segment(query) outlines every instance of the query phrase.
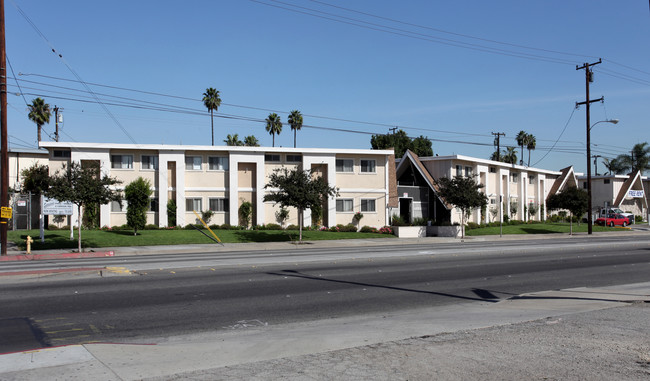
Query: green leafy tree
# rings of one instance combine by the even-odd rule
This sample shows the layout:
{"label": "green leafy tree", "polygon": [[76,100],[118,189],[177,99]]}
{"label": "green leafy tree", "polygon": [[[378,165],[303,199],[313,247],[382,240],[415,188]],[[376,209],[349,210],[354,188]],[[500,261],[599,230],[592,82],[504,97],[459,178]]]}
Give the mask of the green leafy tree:
{"label": "green leafy tree", "polygon": [[238,134],[234,134],[232,135],[228,134],[226,140],[224,140],[224,144],[225,142],[227,146],[243,146],[244,144],[245,143],[240,140],[239,139]]}
{"label": "green leafy tree", "polygon": [[127,225],[134,229],[134,235],[137,235],[137,231],[144,229],[146,222],[146,213],[148,209],[151,195],[153,194],[150,181],[138,176],[138,178],[126,186],[124,190],[124,197],[127,202],[127,210],[126,215],[127,221]]}
{"label": "green leafy tree", "polygon": [[37,125],[37,137],[39,143],[41,140],[41,132],[43,124],[49,123],[50,118],[51,114],[50,107],[42,98],[38,97],[32,100],[32,104],[28,106],[29,111],[28,118]]}
{"label": "green leafy tree", "polygon": [[273,146],[274,148],[275,134],[279,135],[281,133],[282,129],[282,123],[279,116],[275,113],[270,113],[266,120],[266,130],[273,138]]}
{"label": "green leafy tree", "polygon": [[[567,187],[561,192],[552,195],[547,198],[546,205],[549,210],[555,210],[564,209],[569,211],[571,215],[579,217],[588,211],[588,193],[585,191],[576,187]],[[570,233],[572,236],[572,222],[573,218],[569,218],[571,222],[570,227]]]}
{"label": "green leafy tree", "polygon": [[259,147],[260,145],[257,138],[253,135],[249,135],[251,136],[246,136],[244,139],[244,146]]}
{"label": "green leafy tree", "polygon": [[240,219],[240,222],[247,230],[252,220],[253,210],[253,205],[251,202],[245,201],[243,201],[238,210],[239,215]]}
{"label": "green leafy tree", "polygon": [[47,165],[40,165],[35,163],[30,167],[22,170],[21,175],[23,177],[22,192],[30,192],[37,195],[43,194],[49,187],[50,182],[49,169]]}
{"label": "green leafy tree", "polygon": [[452,180],[446,177],[439,178],[435,181],[439,188],[439,195],[450,204],[460,209],[462,217],[462,237],[464,240],[464,233],[465,219],[470,216],[472,209],[486,207],[488,200],[486,196],[481,190],[484,186],[478,183],[474,177],[455,176]]}
{"label": "green leafy tree", "polygon": [[289,212],[290,211],[285,208],[280,208],[275,214],[276,220],[283,228],[284,226],[284,225],[289,216]]}
{"label": "green leafy tree", "polygon": [[292,110],[288,118],[288,123],[293,131],[294,133],[294,148],[296,148],[296,135],[297,131],[301,129],[303,124],[303,117],[299,110]]}
{"label": "green leafy tree", "polygon": [[411,150],[419,156],[422,157],[433,156],[433,152],[432,145],[431,141],[426,137],[422,135],[412,140],[411,145]]}
{"label": "green leafy tree", "polygon": [[71,202],[77,206],[79,219],[78,228],[78,249],[81,253],[81,223],[82,209],[88,205],[99,205],[114,201],[121,202],[121,195],[116,191],[110,188],[121,183],[116,179],[100,174],[100,170],[97,164],[92,164],[84,167],[74,162],[68,165],[64,164],[62,171],[58,171],[55,175],[51,177],[50,186],[46,193],[48,197],[53,198],[59,201],[67,201]]}
{"label": "green leafy tree", "polygon": [[406,132],[401,129],[394,133],[390,134],[371,135],[371,145],[372,149],[388,149],[393,148],[395,152],[395,156],[401,158],[405,154],[406,150],[410,150],[419,156],[433,156],[433,151],[431,147],[431,142],[427,137],[421,136],[412,140],[406,133]]}
{"label": "green leafy tree", "polygon": [[217,111],[221,104],[221,99],[219,95],[219,91],[213,88],[208,88],[203,95],[202,101],[210,113],[211,117],[211,128],[212,144],[214,147],[214,132],[213,115],[214,111]]}
{"label": "green leafy tree", "polygon": [[320,207],[327,198],[333,196],[338,195],[338,188],[330,187],[323,177],[313,177],[314,170],[301,170],[297,169],[289,170],[286,168],[277,168],[270,176],[264,188],[268,191],[264,197],[264,202],[271,201],[277,203],[283,208],[292,207],[298,209],[299,241],[302,242],[303,214],[304,210],[309,208]]}
{"label": "green leafy tree", "polygon": [[176,217],[177,205],[175,200],[174,199],[170,199],[167,203],[167,211],[166,209],[168,220],[168,226],[171,227],[176,226]]}

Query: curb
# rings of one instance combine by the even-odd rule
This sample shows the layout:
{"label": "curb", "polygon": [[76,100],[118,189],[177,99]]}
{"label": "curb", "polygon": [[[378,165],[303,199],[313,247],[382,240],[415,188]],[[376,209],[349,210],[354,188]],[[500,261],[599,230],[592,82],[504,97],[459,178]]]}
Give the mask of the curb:
{"label": "curb", "polygon": [[37,260],[65,259],[66,258],[82,258],[105,257],[111,257],[115,256],[114,251],[107,251],[103,252],[74,253],[64,253],[42,254],[29,254],[12,255],[4,256],[0,257],[0,262],[7,261]]}

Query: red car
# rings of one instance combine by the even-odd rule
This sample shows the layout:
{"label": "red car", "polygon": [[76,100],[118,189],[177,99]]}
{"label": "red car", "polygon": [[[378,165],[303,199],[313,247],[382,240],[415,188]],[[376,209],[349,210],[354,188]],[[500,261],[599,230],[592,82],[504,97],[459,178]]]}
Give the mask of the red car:
{"label": "red car", "polygon": [[595,222],[600,225],[604,225],[608,226],[613,227],[616,225],[620,225],[624,227],[628,225],[629,221],[628,217],[625,216],[620,214],[610,214],[606,217],[602,217],[597,219]]}

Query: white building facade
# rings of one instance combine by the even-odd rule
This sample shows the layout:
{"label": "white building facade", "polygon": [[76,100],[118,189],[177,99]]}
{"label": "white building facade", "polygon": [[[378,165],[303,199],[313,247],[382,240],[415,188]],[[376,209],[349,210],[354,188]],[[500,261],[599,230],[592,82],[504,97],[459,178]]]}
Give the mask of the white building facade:
{"label": "white building facade", "polygon": [[[339,195],[325,201],[320,225],[352,224],[354,213],[361,212],[364,216],[360,225],[380,227],[388,224],[388,207],[390,188],[389,169],[394,167],[393,150],[315,149],[227,146],[202,146],[55,142],[41,142],[40,146],[48,150],[50,174],[54,174],[66,164],[73,162],[81,164],[92,162],[99,165],[101,172],[122,182],[117,191],[139,177],[149,181],[154,192],[146,222],[161,227],[169,226],[167,206],[171,199],[176,203],[176,224],[181,226],[197,222],[194,212],[213,211],[210,224],[240,225],[238,209],[244,201],[253,204],[253,225],[277,223],[276,214],[280,209],[279,205],[263,201],[267,179],[277,168],[312,170],[316,176],[323,176],[330,186],[338,188]],[[118,226],[126,223],[126,206],[113,203],[100,206],[99,226]],[[298,224],[297,210],[291,210],[287,224]],[[307,227],[313,223],[310,211],[305,211],[304,222]]]}

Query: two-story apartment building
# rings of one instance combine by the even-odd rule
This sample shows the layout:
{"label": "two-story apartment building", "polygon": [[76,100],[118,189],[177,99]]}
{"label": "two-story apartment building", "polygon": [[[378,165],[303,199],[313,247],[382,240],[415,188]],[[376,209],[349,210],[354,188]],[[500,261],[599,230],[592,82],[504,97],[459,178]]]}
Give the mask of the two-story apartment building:
{"label": "two-story apartment building", "polygon": [[[203,146],[58,142],[41,142],[40,146],[48,150],[50,173],[54,174],[67,163],[74,162],[82,164],[92,162],[98,164],[103,174],[116,178],[122,182],[120,189],[139,177],[149,180],[154,192],[147,222],[161,227],[168,226],[167,204],[172,199],[176,205],[176,224],[183,225],[197,222],[194,212],[213,210],[212,224],[240,225],[238,207],[245,201],[253,203],[253,224],[277,223],[276,212],[280,209],[279,205],[263,201],[267,179],[278,168],[313,170],[315,175],[324,177],[331,186],[338,188],[339,195],[325,201],[321,224],[327,226],[352,223],[354,213],[360,212],[364,215],[362,225],[381,227],[389,223],[388,209],[390,194],[395,195],[394,182],[389,176],[394,166],[393,150],[316,149],[227,146]],[[113,203],[100,206],[100,225],[114,226],[126,223],[126,204]],[[297,224],[297,212],[291,209],[288,224]],[[305,211],[304,219],[305,227],[312,223],[310,211]]]}
{"label": "two-story apartment building", "polygon": [[542,220],[546,209],[546,200],[549,195],[560,191],[569,186],[578,186],[572,166],[559,171],[553,171],[511,164],[461,155],[424,157],[419,157],[409,150],[398,162],[396,172],[399,207],[392,212],[410,221],[419,217],[435,221],[456,223],[461,221],[460,210],[450,206],[437,196],[437,187],[434,180],[443,177],[452,178],[456,176],[476,176],[477,182],[483,185],[483,191],[488,199],[488,205],[485,211],[474,210],[468,220],[476,223],[498,221],[507,215],[510,219],[531,220]]}
{"label": "two-story apartment building", "polygon": [[[597,212],[602,208],[616,208],[641,216],[645,219],[648,214],[648,179],[640,174],[642,173],[638,171],[627,175],[604,175],[592,176],[591,180],[592,190],[592,204],[595,212]],[[587,189],[587,177],[582,174],[578,174],[578,180],[582,188]]]}

